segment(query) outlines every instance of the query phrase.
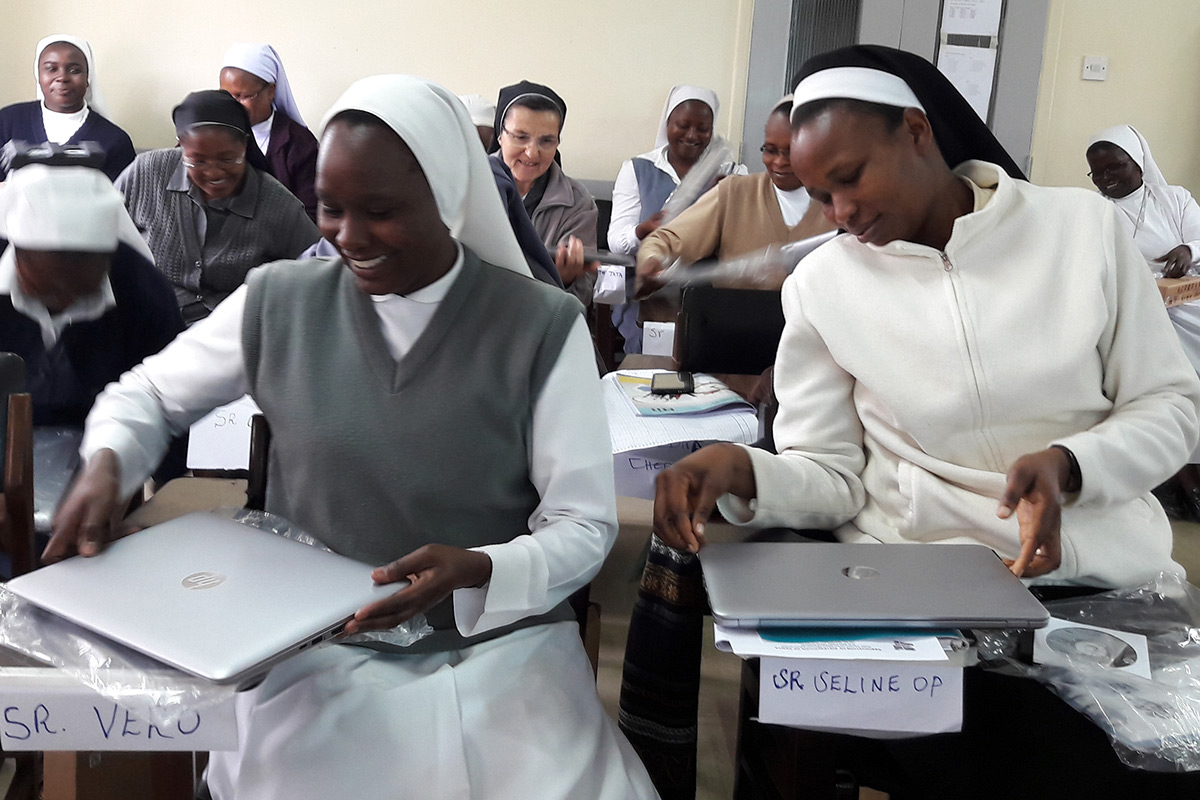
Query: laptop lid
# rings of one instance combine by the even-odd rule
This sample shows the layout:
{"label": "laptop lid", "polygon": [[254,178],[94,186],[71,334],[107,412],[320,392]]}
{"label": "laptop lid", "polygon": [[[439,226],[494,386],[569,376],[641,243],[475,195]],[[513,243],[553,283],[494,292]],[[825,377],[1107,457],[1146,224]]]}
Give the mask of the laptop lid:
{"label": "laptop lid", "polygon": [[742,628],[793,626],[812,627],[953,628],[1034,628],[1046,626],[1050,615],[989,547],[967,544],[743,543],[709,543],[699,554],[714,620],[726,626]]}
{"label": "laptop lid", "polygon": [[189,673],[217,683],[247,683],[284,658],[336,634],[357,609],[399,590],[404,584],[374,585],[369,575],[374,567],[212,514],[192,513],[138,532],[114,542],[93,558],[74,557],[9,581],[5,586],[18,596],[90,630]]}

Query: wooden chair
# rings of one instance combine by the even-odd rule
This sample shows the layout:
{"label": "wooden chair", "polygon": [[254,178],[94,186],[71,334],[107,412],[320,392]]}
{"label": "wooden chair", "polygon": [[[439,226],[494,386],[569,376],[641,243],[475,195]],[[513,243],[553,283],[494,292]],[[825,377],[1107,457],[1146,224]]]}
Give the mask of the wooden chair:
{"label": "wooden chair", "polygon": [[[33,443],[32,404],[30,395],[24,392],[24,364],[20,357],[11,353],[0,353],[0,429],[0,449],[4,453],[2,467],[3,501],[0,505],[0,550],[9,560],[9,574],[13,577],[30,571],[38,565],[34,534]],[[11,755],[16,768],[4,800],[32,800],[40,795],[40,754],[30,752]],[[0,764],[7,756],[0,750]]]}

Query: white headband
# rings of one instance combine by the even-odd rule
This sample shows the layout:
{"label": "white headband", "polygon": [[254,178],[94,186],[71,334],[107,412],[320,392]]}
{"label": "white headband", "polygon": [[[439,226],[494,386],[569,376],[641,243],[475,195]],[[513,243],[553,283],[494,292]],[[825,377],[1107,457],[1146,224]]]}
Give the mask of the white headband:
{"label": "white headband", "polygon": [[792,117],[794,121],[797,109],[810,102],[828,99],[850,99],[904,108],[916,108],[925,113],[923,106],[907,83],[896,75],[879,70],[861,67],[836,67],[814,73],[801,80],[794,91]]}

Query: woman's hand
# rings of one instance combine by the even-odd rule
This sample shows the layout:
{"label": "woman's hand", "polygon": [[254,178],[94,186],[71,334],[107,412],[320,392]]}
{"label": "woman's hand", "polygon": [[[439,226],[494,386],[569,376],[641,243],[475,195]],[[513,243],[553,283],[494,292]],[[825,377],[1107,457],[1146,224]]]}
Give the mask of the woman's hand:
{"label": "woman's hand", "polygon": [[1007,519],[1016,511],[1020,533],[1020,551],[1017,558],[1005,562],[1017,577],[1034,577],[1046,574],[1059,567],[1061,560],[1061,511],[1062,495],[1070,480],[1071,463],[1066,454],[1059,448],[1050,448],[1039,452],[1022,456],[1016,460],[1008,472],[1006,486],[997,511],[997,517]]}
{"label": "woman's hand", "polygon": [[1192,263],[1192,254],[1190,248],[1184,243],[1172,249],[1162,256],[1153,260],[1157,263],[1164,263],[1163,276],[1167,278],[1178,278],[1186,274]]}
{"label": "woman's hand", "polygon": [[106,543],[128,532],[121,529],[121,523],[127,504],[120,495],[121,474],[119,460],[114,451],[104,448],[91,457],[56,512],[51,525],[52,535],[42,555],[43,564],[57,562],[77,553],[84,556],[92,556],[98,553]]}
{"label": "woman's hand", "polygon": [[484,553],[441,544],[430,544],[421,547],[406,556],[374,570],[371,576],[378,586],[406,579],[411,583],[389,597],[359,609],[345,627],[345,634],[349,635],[369,630],[383,630],[393,628],[419,613],[423,613],[446,598],[456,589],[481,586],[490,580],[492,566],[490,557]]}
{"label": "woman's hand", "polygon": [[658,257],[650,256],[643,260],[639,260],[636,268],[635,287],[634,297],[640,299],[662,288],[663,284],[657,279],[657,275],[665,269],[663,262]]}
{"label": "woman's hand", "polygon": [[731,444],[712,444],[679,461],[657,476],[652,531],[670,547],[695,553],[704,545],[704,528],[715,507],[716,500],[729,492],[749,501],[756,496],[756,486],[750,456],[741,448]]}
{"label": "woman's hand", "polygon": [[565,287],[569,287],[582,275],[589,272],[595,272],[599,266],[599,262],[584,263],[584,249],[582,241],[578,237],[570,236],[567,242],[559,244],[555,256],[555,266]]}
{"label": "woman's hand", "polygon": [[665,211],[659,211],[638,225],[635,229],[635,234],[640,241],[660,227],[665,216]]}

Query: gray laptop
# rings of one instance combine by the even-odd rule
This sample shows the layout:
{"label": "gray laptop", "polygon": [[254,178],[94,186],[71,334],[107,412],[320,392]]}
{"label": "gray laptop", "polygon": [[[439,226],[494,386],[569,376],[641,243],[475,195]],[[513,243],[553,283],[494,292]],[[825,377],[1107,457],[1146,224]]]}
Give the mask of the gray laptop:
{"label": "gray laptop", "polygon": [[699,554],[714,620],[724,625],[739,628],[775,627],[922,628],[1036,628],[1046,626],[1050,615],[990,549],[982,545],[947,544],[745,543],[710,543]]}
{"label": "gray laptop", "polygon": [[5,586],[19,596],[70,621],[191,674],[218,683],[247,684],[283,659],[335,635],[359,608],[399,590],[403,584],[374,586],[368,565],[212,514],[194,513],[146,529],[112,543],[93,558],[74,557],[10,580]]}

